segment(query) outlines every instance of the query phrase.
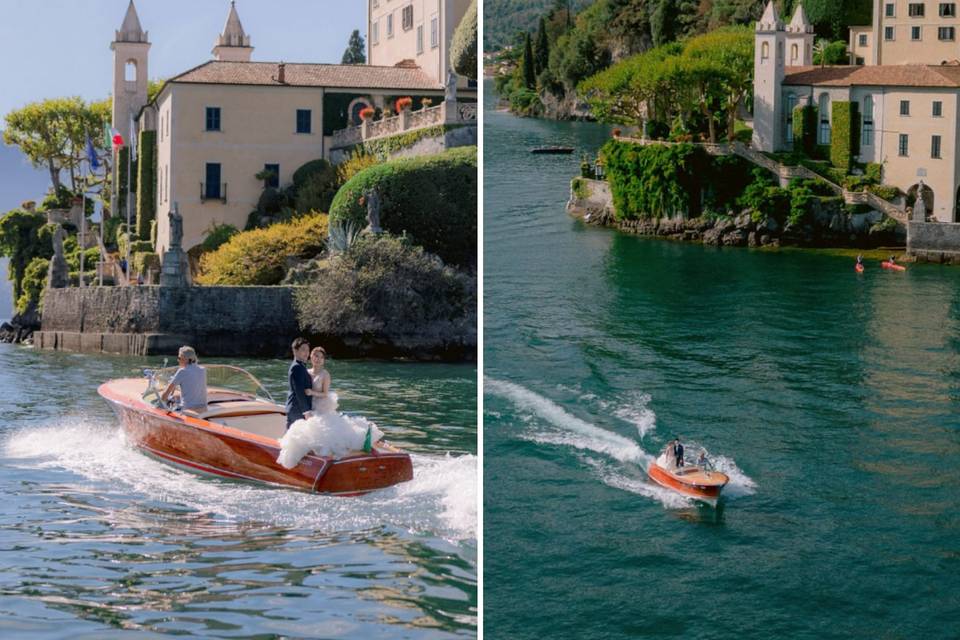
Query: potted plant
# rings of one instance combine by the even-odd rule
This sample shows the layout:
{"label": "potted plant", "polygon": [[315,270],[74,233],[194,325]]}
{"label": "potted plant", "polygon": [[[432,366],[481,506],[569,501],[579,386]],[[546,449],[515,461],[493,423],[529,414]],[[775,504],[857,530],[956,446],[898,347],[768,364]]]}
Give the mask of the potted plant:
{"label": "potted plant", "polygon": [[367,121],[372,120],[375,114],[375,108],[368,106],[360,110],[359,114],[362,120]]}
{"label": "potted plant", "polygon": [[421,105],[422,109],[426,109],[430,107],[433,103],[432,99],[428,97],[425,97],[421,99]]}
{"label": "potted plant", "polygon": [[399,113],[404,110],[411,108],[413,101],[411,97],[407,96],[405,97],[401,97],[397,99],[395,105],[397,113]]}

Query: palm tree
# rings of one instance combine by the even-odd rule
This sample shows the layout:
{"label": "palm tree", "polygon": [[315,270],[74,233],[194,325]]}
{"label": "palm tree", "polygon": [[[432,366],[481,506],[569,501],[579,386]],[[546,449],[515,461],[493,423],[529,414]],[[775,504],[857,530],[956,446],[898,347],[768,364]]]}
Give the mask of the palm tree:
{"label": "palm tree", "polygon": [[814,57],[815,59],[818,55],[820,59],[820,65],[822,69],[825,65],[826,59],[826,54],[827,48],[830,44],[828,40],[824,38],[821,38],[815,43],[814,48]]}

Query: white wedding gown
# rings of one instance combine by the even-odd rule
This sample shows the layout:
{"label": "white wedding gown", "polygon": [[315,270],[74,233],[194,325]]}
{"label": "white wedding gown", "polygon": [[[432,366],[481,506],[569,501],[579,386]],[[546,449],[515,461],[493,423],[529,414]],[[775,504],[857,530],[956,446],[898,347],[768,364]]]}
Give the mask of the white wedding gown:
{"label": "white wedding gown", "polygon": [[280,440],[281,450],[276,462],[287,469],[295,467],[303,457],[311,451],[320,456],[342,457],[352,451],[362,450],[369,429],[371,433],[371,445],[383,439],[383,433],[376,424],[362,417],[348,416],[337,412],[338,399],[334,392],[330,391],[323,396],[314,396],[312,403],[312,417],[294,422]]}

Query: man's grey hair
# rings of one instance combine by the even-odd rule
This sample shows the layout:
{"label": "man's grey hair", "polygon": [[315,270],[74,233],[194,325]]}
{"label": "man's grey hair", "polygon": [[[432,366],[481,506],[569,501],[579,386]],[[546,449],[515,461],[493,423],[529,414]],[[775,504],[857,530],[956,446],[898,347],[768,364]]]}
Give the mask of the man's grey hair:
{"label": "man's grey hair", "polygon": [[197,363],[197,356],[196,352],[193,347],[187,346],[183,346],[179,349],[178,356],[186,359],[188,363]]}

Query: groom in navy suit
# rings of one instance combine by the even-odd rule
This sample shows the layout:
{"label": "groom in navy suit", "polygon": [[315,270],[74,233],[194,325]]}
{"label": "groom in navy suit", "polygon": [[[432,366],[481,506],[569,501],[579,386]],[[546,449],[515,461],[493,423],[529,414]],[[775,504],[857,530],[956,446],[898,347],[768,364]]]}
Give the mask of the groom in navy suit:
{"label": "groom in navy suit", "polygon": [[307,369],[306,362],[309,357],[310,346],[306,338],[298,337],[292,342],[292,347],[294,359],[288,370],[289,390],[286,401],[287,421],[287,429],[296,421],[305,417],[306,413],[310,411],[312,404],[311,399],[306,395],[305,391],[312,388],[313,382]]}

